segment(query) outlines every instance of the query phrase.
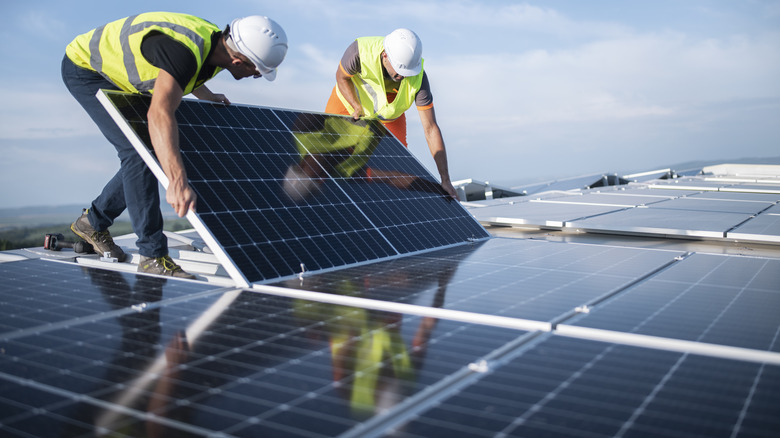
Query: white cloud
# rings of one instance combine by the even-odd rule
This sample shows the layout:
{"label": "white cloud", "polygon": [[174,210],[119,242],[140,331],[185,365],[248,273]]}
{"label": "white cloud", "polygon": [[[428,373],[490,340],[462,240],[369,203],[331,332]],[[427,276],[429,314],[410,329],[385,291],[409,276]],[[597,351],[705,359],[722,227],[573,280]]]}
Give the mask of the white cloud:
{"label": "white cloud", "polygon": [[341,55],[335,51],[326,51],[319,47],[309,43],[304,43],[297,48],[303,54],[299,58],[298,62],[306,66],[307,74],[315,73],[318,75],[329,76],[335,79],[335,74]]}
{"label": "white cloud", "polygon": [[52,41],[60,41],[65,30],[68,28],[63,21],[50,11],[37,9],[26,10],[17,21],[18,27],[27,34],[27,38],[42,38]]}
{"label": "white cloud", "polygon": [[43,86],[37,89],[9,88],[0,89],[0,93],[10,103],[0,108],[0,139],[52,139],[77,136],[90,135],[98,132],[94,124],[83,109],[68,93],[63,85],[61,91],[57,91],[50,87]]}
{"label": "white cloud", "polygon": [[[780,96],[780,58],[775,48],[780,46],[777,35],[767,35],[762,39],[733,38],[721,40],[714,39],[695,41],[678,34],[656,34],[601,41],[562,51],[537,50],[520,53],[506,53],[501,56],[450,56],[429,61],[427,65],[432,78],[438,108],[452,108],[472,120],[504,120],[515,127],[538,123],[577,122],[677,116],[688,107],[740,99],[751,99]],[[447,73],[469,71],[469,81],[462,76]]]}

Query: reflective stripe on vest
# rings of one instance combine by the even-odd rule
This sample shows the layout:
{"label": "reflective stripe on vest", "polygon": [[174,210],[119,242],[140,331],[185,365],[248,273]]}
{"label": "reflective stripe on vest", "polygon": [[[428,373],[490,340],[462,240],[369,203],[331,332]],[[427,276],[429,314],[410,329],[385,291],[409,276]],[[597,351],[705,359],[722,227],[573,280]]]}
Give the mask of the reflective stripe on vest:
{"label": "reflective stripe on vest", "polygon": [[[393,102],[388,102],[383,71],[381,55],[384,49],[384,37],[362,37],[357,39],[361,68],[360,73],[355,75],[351,78],[365,115],[370,118],[377,118],[381,120],[393,120],[401,116],[405,111],[411,107],[422,84],[423,68],[418,75],[411,77],[406,77],[398,83],[398,92]],[[337,96],[351,114],[354,110],[338,88],[336,87]]]}
{"label": "reflective stripe on vest", "polygon": [[[151,31],[158,31],[176,40],[192,51],[200,71],[211,48],[211,35],[220,30],[215,25],[197,17],[183,14],[167,13],[145,13],[112,22],[77,37],[69,45],[66,50],[68,57],[79,66],[96,71],[123,90],[143,93],[152,91],[159,69],[148,63],[141,53],[140,47],[144,37]],[[197,77],[193,77],[183,91],[186,95],[203,83],[197,83]],[[222,69],[216,68],[214,76]],[[140,17],[141,21],[134,23]]]}

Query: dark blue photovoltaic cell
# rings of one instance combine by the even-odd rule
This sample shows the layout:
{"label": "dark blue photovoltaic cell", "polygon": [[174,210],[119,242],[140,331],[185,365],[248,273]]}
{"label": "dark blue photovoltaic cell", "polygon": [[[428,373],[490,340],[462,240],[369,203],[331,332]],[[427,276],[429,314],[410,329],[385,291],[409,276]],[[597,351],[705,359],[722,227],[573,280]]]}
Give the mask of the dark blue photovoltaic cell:
{"label": "dark blue photovoltaic cell", "polygon": [[[420,251],[488,237],[487,233],[458,202],[451,200],[419,162],[377,122],[355,122],[345,117],[236,105],[227,106],[184,100],[177,111],[180,147],[190,184],[198,195],[197,215],[249,283],[298,274],[303,269],[313,271]],[[106,95],[150,149],[145,121],[149,97],[110,92]]]}
{"label": "dark blue photovoltaic cell", "polygon": [[425,390],[524,333],[512,330],[272,296],[246,291],[227,291],[184,298],[166,306],[66,324],[56,330],[42,330],[2,342],[3,353],[0,359],[0,435],[77,436],[105,431],[145,437],[152,429],[164,436],[212,436],[220,432],[232,436],[334,436]]}
{"label": "dark blue photovoltaic cell", "polygon": [[587,341],[551,337],[503,366],[496,365],[478,381],[426,411],[418,413],[413,420],[394,429],[393,437],[460,436],[488,437],[497,436],[538,437],[690,436],[759,436],[770,437],[780,429],[780,390],[780,367]]}
{"label": "dark blue photovoltaic cell", "polygon": [[181,281],[87,267],[80,267],[69,264],[34,259],[14,262],[0,263],[0,278],[4,279],[0,292],[0,307],[2,314],[0,321],[0,338],[7,337],[18,331],[43,326],[47,326],[65,321],[123,309],[134,305],[147,304],[216,289],[214,285]]}
{"label": "dark blue photovoltaic cell", "polygon": [[306,275],[302,283],[298,279],[276,283],[285,287],[329,293],[342,293],[347,288],[351,295],[374,299],[440,307],[449,309],[543,321],[553,321],[594,300],[610,293],[673,262],[682,252],[596,245],[582,245],[519,239],[494,238],[487,241],[429,252],[422,254],[329,272]]}
{"label": "dark blue photovoltaic cell", "polygon": [[69,416],[79,409],[80,403],[76,397],[63,396],[49,392],[43,391],[25,384],[0,380],[0,435],[7,437],[15,436],[24,437],[84,436],[94,436],[94,426]]}
{"label": "dark blue photovoltaic cell", "polygon": [[780,351],[777,334],[780,330],[780,260],[748,257],[730,257],[718,255],[694,254],[646,281],[633,287],[611,300],[593,308],[589,314],[574,324],[579,326],[628,332],[762,350]]}

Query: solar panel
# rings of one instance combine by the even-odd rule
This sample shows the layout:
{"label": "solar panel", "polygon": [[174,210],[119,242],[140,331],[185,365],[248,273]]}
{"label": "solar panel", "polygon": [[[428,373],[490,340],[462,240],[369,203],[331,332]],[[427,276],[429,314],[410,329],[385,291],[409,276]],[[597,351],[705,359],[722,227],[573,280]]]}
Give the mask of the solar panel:
{"label": "solar panel", "polygon": [[[422,251],[489,237],[487,232],[456,202],[447,197],[428,172],[380,123],[368,121],[353,122],[347,117],[238,105],[225,106],[184,99],[177,112],[181,152],[191,185],[198,196],[198,212],[188,214],[188,218],[239,285],[292,276],[304,270],[315,271]],[[165,187],[167,180],[152,155],[146,122],[150,97],[113,92],[101,92],[100,99]]]}
{"label": "solar panel", "polygon": [[[47,294],[35,292],[41,275],[53,279],[51,292],[71,299],[70,305],[88,307],[93,314],[68,313],[69,306],[57,305],[43,313],[51,316],[5,329],[0,337],[0,434],[14,436],[89,435],[115,433],[137,436],[158,432],[173,436],[361,436],[517,435],[616,436],[688,434],[698,429],[713,437],[735,430],[735,436],[769,434],[777,428],[780,346],[776,340],[778,260],[754,257],[696,254],[680,257],[680,252],[571,243],[496,238],[287,280],[260,288],[287,287],[273,296],[261,289],[234,290],[191,281],[144,276],[38,260],[0,264],[12,288],[0,290],[0,301],[22,308],[46,310]],[[422,309],[419,313],[386,311],[358,305],[346,306],[280,294],[298,292],[328,292],[350,297],[406,303]],[[524,317],[555,322],[534,332],[498,326],[500,318],[516,320]],[[425,315],[438,308],[484,316],[475,323]],[[664,344],[681,340],[699,344],[701,348],[675,350]],[[739,347],[727,355],[708,351],[707,347]],[[632,345],[640,336],[655,336],[655,344]],[[594,328],[620,342],[597,341]],[[139,280],[159,281],[145,290]],[[585,303],[588,309],[577,312],[571,307]]]}
{"label": "solar panel", "polygon": [[[218,290],[167,300],[152,308],[124,308],[125,312],[68,320],[56,330],[41,327],[2,341],[3,353],[0,358],[0,435],[83,435],[113,432],[142,437],[154,430],[168,436],[194,435],[201,436],[334,436],[434,386],[446,386],[452,375],[524,334],[515,330],[266,295],[251,291]],[[74,272],[82,268],[65,264]],[[173,279],[170,283],[192,283]]]}
{"label": "solar panel", "polygon": [[658,208],[696,212],[718,212],[744,214],[756,214],[771,206],[774,202],[759,201],[740,199],[713,199],[708,197],[698,196],[691,196],[665,201],[666,202],[651,205],[651,208]]}
{"label": "solar panel", "polygon": [[171,281],[161,278],[86,267],[76,269],[68,264],[35,259],[4,263],[0,263],[0,275],[3,279],[3,286],[0,290],[0,306],[3,310],[3,316],[0,320],[0,337],[8,339],[42,327],[55,329],[67,321],[82,319],[101,318],[133,311],[132,307],[144,308],[155,305],[163,300],[195,295],[216,289],[213,285],[193,282]]}
{"label": "solar panel", "polygon": [[545,202],[532,202],[528,201],[511,204],[491,205],[486,207],[472,208],[472,213],[480,221],[486,223],[508,225],[525,225],[547,227],[562,227],[572,221],[593,216],[598,216],[621,211],[630,207],[615,205],[597,205]]}
{"label": "solar panel", "polygon": [[491,365],[481,379],[454,395],[438,402],[431,409],[416,414],[411,421],[383,425],[402,437],[457,436],[564,436],[595,437],[672,436],[770,436],[780,429],[777,407],[780,402],[780,367],[588,341],[576,341],[552,336],[516,357]]}
{"label": "solar panel", "polygon": [[[776,220],[772,213],[776,207],[775,195],[766,193],[718,192],[689,192],[672,199],[638,196],[639,190],[628,190],[631,194],[621,195],[589,192],[579,196],[549,194],[543,199],[512,201],[508,198],[492,202],[472,203],[471,213],[480,221],[487,224],[581,230],[590,232],[646,235],[673,236],[689,239],[738,239],[762,242],[776,242],[780,239]],[[653,194],[657,189],[644,189],[642,193]]]}
{"label": "solar panel", "polygon": [[720,211],[694,210],[682,210],[674,211],[670,209],[648,207],[650,208],[633,209],[617,212],[607,215],[571,221],[568,226],[591,231],[608,230],[634,234],[648,234],[683,237],[688,238],[712,238],[721,239],[725,237],[728,230],[750,219],[752,215],[747,213],[728,213]]}
{"label": "solar panel", "polygon": [[271,284],[302,290],[347,295],[371,299],[472,312],[492,316],[501,316],[551,322],[571,314],[575,309],[620,291],[638,279],[645,278],[675,261],[684,252],[526,240],[494,238],[488,241],[350,268],[306,276],[301,280],[297,279]]}
{"label": "solar panel", "polygon": [[774,203],[780,201],[780,195],[769,193],[753,193],[721,191],[715,192],[709,191],[696,194],[691,196],[692,198],[715,199],[727,200],[746,201],[761,201],[769,203]]}
{"label": "solar panel", "polygon": [[778,328],[777,312],[780,307],[780,260],[751,257],[729,257],[718,255],[694,254],[687,258],[593,309],[589,314],[575,324],[579,326],[611,330],[769,351],[780,351],[780,346],[775,342]]}
{"label": "solar panel", "polygon": [[727,233],[728,237],[741,240],[766,241],[780,243],[780,205],[774,205],[749,221],[742,224]]}

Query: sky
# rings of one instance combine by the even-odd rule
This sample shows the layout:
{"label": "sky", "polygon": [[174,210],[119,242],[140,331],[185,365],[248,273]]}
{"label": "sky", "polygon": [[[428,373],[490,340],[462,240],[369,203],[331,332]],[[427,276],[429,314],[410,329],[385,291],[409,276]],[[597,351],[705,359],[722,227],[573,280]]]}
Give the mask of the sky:
{"label": "sky", "polygon": [[[322,112],[335,82],[335,74],[342,52],[356,37],[384,35],[401,26],[414,30],[422,40],[425,65],[433,91],[435,113],[446,143],[452,180],[472,179],[510,186],[601,172],[624,174],[665,168],[680,163],[698,160],[726,162],[743,158],[780,157],[780,0],[619,0],[483,1],[447,0],[378,2],[329,0],[134,1],[130,2],[37,0],[30,2],[4,2],[0,73],[0,151],[0,208],[89,203],[119,168],[116,152],[61,83],[60,66],[65,47],[74,37],[107,22],[140,12],[162,10],[194,14],[223,27],[235,18],[256,14],[269,16],[282,25],[289,39],[289,51],[275,82],[249,78],[237,82],[225,71],[207,84],[236,103]],[[414,108],[407,111],[409,149],[438,177]]]}

